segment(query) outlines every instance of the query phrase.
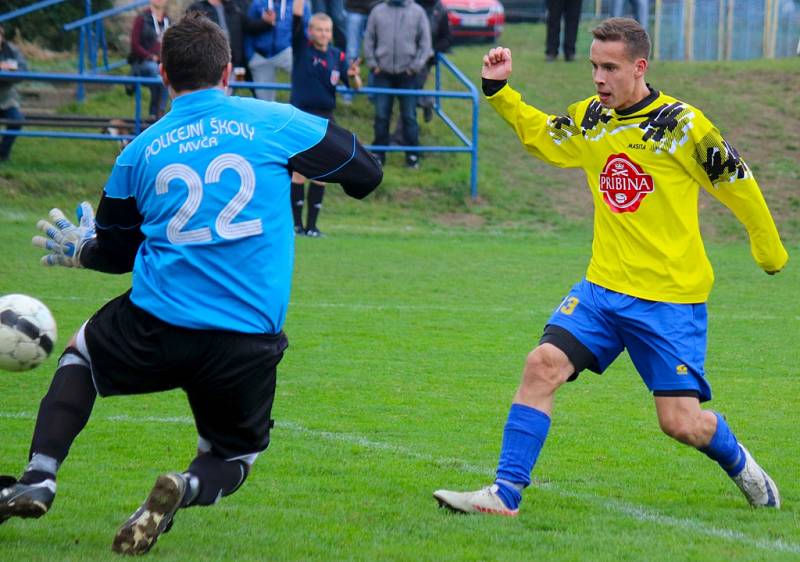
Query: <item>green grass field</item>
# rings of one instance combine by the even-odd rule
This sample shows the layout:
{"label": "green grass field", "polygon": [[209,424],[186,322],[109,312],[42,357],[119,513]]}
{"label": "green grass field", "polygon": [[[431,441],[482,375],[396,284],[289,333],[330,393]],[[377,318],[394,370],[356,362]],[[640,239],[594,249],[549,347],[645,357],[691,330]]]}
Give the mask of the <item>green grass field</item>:
{"label": "green grass field", "polygon": [[[738,436],[779,484],[784,505],[780,511],[753,511],[723,472],[704,456],[668,439],[659,431],[651,398],[626,356],[601,377],[588,373],[559,392],[551,432],[517,519],[457,516],[438,509],[430,494],[436,488],[474,489],[491,481],[507,412],[526,354],[533,347],[550,312],[586,268],[591,240],[581,176],[547,169],[525,156],[503,124],[487,110],[481,115],[481,203],[466,202],[466,158],[431,157],[416,176],[391,163],[381,190],[365,202],[348,201],[332,188],[320,223],[328,238],[298,240],[294,289],[286,328],[291,344],[279,370],[272,443],[241,490],[212,508],[185,509],[148,557],[157,560],[748,560],[800,560],[800,507],[797,369],[800,322],[798,248],[800,189],[796,161],[799,88],[787,95],[770,122],[780,140],[762,138],[734,117],[756,77],[786,74],[782,84],[765,81],[756,111],[765,116],[786,85],[800,82],[797,61],[657,66],[659,80],[696,95],[691,101],[742,134],[749,148],[763,155],[764,188],[793,259],[782,274],[769,278],[754,265],[741,229],[712,203],[702,212],[717,280],[709,305],[710,326],[707,371],[715,395],[712,406],[725,414]],[[97,400],[93,416],[59,474],[59,492],[52,510],[42,521],[12,520],[0,526],[0,560],[110,560],[115,529],[142,502],[158,473],[185,468],[194,456],[196,437],[189,409],[180,391],[167,394]],[[115,156],[112,144],[21,140],[10,163],[0,169],[0,294],[23,291],[48,303],[59,324],[59,346],[98,307],[127,288],[131,279],[78,270],[43,269],[29,241],[36,221],[53,205],[71,208],[82,196],[95,200]],[[0,373],[0,473],[17,474],[24,466],[39,401],[46,391],[57,358],[29,373]],[[587,68],[541,65],[541,92],[521,79],[524,89],[554,112],[591,89]],[[507,44],[541,61],[541,26],[510,26]],[[715,73],[738,85],[730,98],[715,104],[718,86],[692,80]],[[484,48],[465,46],[453,55],[465,69]],[[365,131],[364,107],[357,103],[344,117]],[[128,99],[110,94],[90,102],[118,109]],[[423,133],[439,139],[440,127]]]}
{"label": "green grass field", "polygon": [[[791,560],[800,556],[796,375],[798,307],[796,268],[772,279],[756,270],[743,244],[710,246],[719,281],[710,304],[709,376],[715,391],[714,406],[726,414],[739,435],[779,483],[785,507],[780,512],[751,510],[726,476],[707,458],[666,438],[658,430],[650,397],[626,358],[601,377],[586,374],[559,394],[551,436],[535,471],[536,485],[529,490],[518,519],[456,517],[437,508],[429,493],[439,487],[473,488],[491,480],[503,424],[525,354],[534,345],[549,311],[586,266],[587,237],[437,230],[368,232],[344,229],[323,240],[300,239],[295,289],[286,329],[292,344],[279,370],[273,441],[241,491],[212,508],[181,511],[173,531],[161,539],[151,557],[167,560],[512,560],[535,559],[594,560]],[[41,521],[11,521],[0,527],[3,560],[107,559],[115,527],[142,501],[158,472],[185,467],[193,456],[195,433],[183,395],[173,394],[98,400],[92,419],[60,472],[59,493],[52,512]],[[0,277],[0,293],[24,291],[48,302],[59,322],[62,342],[96,307],[125,289],[129,279],[71,270],[43,270],[36,262],[36,252],[25,245],[34,216],[0,220],[3,239],[12,241]],[[54,361],[32,372],[1,375],[0,472],[15,473],[22,468],[39,400],[47,388]]]}

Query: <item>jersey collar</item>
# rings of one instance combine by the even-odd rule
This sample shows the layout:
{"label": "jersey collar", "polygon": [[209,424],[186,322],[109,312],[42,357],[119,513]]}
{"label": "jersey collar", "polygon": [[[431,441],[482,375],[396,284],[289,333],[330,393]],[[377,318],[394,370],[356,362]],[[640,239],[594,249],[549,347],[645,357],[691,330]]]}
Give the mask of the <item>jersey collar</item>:
{"label": "jersey collar", "polygon": [[650,84],[646,84],[650,92],[646,97],[630,107],[620,110],[614,110],[618,116],[629,116],[643,109],[655,101],[660,94],[660,92],[651,87]]}
{"label": "jersey collar", "polygon": [[217,104],[226,96],[225,92],[218,88],[214,87],[199,90],[180,95],[172,100],[172,110],[178,110],[182,111],[187,108],[191,111],[195,111],[199,105],[208,105]]}

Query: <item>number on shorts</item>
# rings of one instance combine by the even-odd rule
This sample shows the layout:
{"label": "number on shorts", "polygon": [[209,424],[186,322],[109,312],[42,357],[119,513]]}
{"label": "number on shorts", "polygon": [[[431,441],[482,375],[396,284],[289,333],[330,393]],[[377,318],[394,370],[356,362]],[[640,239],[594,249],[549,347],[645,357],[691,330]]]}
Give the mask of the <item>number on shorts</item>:
{"label": "number on shorts", "polygon": [[559,307],[560,312],[566,315],[571,315],[574,310],[579,303],[579,299],[575,297],[568,297],[564,299],[564,300],[560,308]]}

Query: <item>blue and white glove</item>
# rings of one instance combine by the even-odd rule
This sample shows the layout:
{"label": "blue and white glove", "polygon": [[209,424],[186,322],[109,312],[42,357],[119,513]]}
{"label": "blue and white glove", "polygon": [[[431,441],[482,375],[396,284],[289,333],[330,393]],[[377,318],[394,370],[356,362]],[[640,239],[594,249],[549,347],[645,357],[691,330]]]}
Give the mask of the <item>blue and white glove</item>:
{"label": "blue and white glove", "polygon": [[94,210],[88,202],[83,202],[77,207],[78,226],[75,225],[68,220],[60,209],[55,208],[50,211],[49,216],[53,224],[45,220],[38,221],[37,228],[45,233],[46,237],[40,236],[34,236],[32,240],[33,245],[47,250],[51,253],[41,258],[41,263],[46,266],[82,267],[80,263],[80,253],[87,242],[95,237],[95,229]]}

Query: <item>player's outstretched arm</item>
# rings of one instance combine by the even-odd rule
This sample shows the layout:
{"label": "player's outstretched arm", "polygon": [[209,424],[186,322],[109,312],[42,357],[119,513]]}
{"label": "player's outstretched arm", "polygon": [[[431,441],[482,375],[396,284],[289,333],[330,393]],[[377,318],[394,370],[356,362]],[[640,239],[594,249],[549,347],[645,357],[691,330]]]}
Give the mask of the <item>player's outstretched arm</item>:
{"label": "player's outstretched arm", "polygon": [[751,170],[734,147],[723,138],[718,129],[711,124],[704,115],[696,111],[695,124],[689,131],[694,139],[694,146],[688,149],[693,151],[692,159],[699,165],[689,168],[709,193],[729,208],[746,229],[750,240],[751,254],[758,265],[769,275],[774,275],[784,268],[788,260],[788,254],[780,238],[777,228],[764,198]]}
{"label": "player's outstretched arm", "polygon": [[88,242],[81,253],[80,260],[83,267],[101,272],[118,274],[132,271],[136,255],[144,237],[140,228],[143,219],[138,210],[136,200],[132,197],[122,199],[114,197],[110,197],[104,192],[97,209],[96,230],[96,237]]}
{"label": "player's outstretched arm", "polygon": [[312,147],[292,157],[289,161],[290,168],[310,179],[326,182],[340,183],[347,195],[361,200],[374,190],[382,180],[383,173],[380,164],[359,142],[353,133],[329,121],[324,138]]}
{"label": "player's outstretched arm", "polygon": [[49,214],[50,222],[43,220],[38,221],[37,228],[43,232],[45,236],[34,236],[32,240],[33,245],[47,250],[49,253],[41,258],[41,263],[46,266],[81,267],[80,257],[87,245],[95,236],[95,227],[94,212],[91,205],[87,202],[82,202],[77,209],[78,221],[77,226],[68,220],[60,209],[56,208],[52,209]]}
{"label": "player's outstretched arm", "polygon": [[510,49],[502,47],[497,47],[491,49],[483,58],[483,64],[481,72],[481,77],[490,80],[507,81],[512,72],[512,57]]}

